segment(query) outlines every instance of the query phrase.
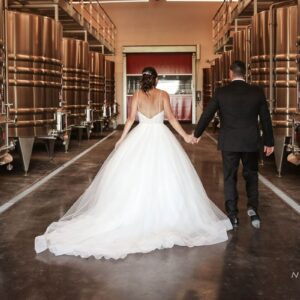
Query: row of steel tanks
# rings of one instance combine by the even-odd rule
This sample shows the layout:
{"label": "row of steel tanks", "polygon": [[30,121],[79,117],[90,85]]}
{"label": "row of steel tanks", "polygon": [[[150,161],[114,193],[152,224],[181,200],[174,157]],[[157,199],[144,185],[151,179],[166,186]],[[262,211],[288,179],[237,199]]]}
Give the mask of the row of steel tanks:
{"label": "row of steel tanks", "polygon": [[300,143],[299,136],[299,102],[297,88],[297,48],[296,44],[297,36],[297,21],[298,9],[296,5],[282,6],[276,4],[271,6],[268,11],[263,11],[252,17],[252,41],[250,65],[251,75],[251,83],[261,86],[264,90],[269,104],[274,131],[275,145],[275,161],[278,174],[281,175],[283,162],[286,152],[288,155],[288,161],[298,164],[300,161],[299,154],[300,156],[299,147]]}
{"label": "row of steel tanks", "polygon": [[[208,85],[208,81],[213,90],[209,93],[205,93],[207,96],[204,102],[207,103],[213,95],[214,90],[218,87],[224,86],[229,84],[230,80],[229,71],[231,63],[236,60],[241,60],[245,62],[247,66],[249,65],[250,55],[250,31],[249,27],[248,27],[241,30],[239,30],[233,33],[232,42],[232,46],[228,49],[224,51],[215,58],[211,63],[210,68],[203,69],[203,90],[204,92],[207,88],[204,87]],[[248,79],[248,71],[247,69],[247,81]]]}
{"label": "row of steel tanks", "polygon": [[[221,87],[227,85],[230,81],[229,68],[233,60],[233,54],[234,56],[233,50],[227,50],[213,60],[211,64],[210,68],[203,68],[203,84],[202,88],[203,92],[203,110],[205,109],[208,103],[214,95],[215,88]],[[217,112],[213,120],[213,127],[215,131],[220,123],[219,116]]]}
{"label": "row of steel tanks", "polygon": [[[211,85],[213,88],[211,95],[216,87],[223,86],[228,83],[228,67],[233,60],[241,60],[245,62],[247,66],[247,74],[246,79],[249,83],[261,86],[264,90],[268,101],[271,113],[274,130],[275,142],[275,157],[276,167],[279,175],[281,174],[283,161],[286,154],[289,161],[295,164],[300,164],[300,129],[299,122],[300,118],[299,109],[299,92],[300,68],[299,64],[300,58],[300,27],[298,15],[300,13],[299,6],[293,5],[286,5],[279,3],[270,6],[269,10],[260,12],[252,17],[251,25],[243,28],[233,33],[232,40],[232,51],[225,51],[214,60],[211,69],[214,75],[207,77],[208,71],[203,74],[204,78],[204,82],[208,80],[212,80]],[[297,21],[298,23],[298,40],[297,37]]]}
{"label": "row of steel tanks", "polygon": [[203,71],[203,108],[205,108],[208,102],[211,98],[216,88],[221,87],[227,85],[230,81],[229,68],[234,58],[234,52],[231,48],[231,50],[224,51],[224,52],[213,60],[211,64],[210,68],[204,68]]}
{"label": "row of steel tanks", "polygon": [[14,121],[9,126],[8,136],[16,141],[20,150],[25,173],[28,170],[34,141],[39,140],[45,141],[51,158],[53,154],[54,143],[57,138],[62,140],[67,152],[72,129],[78,129],[80,134],[84,128],[89,136],[94,123],[102,121],[102,108],[105,103],[104,72],[105,58],[103,54],[89,51],[89,46],[87,42],[63,37],[63,29],[60,23],[48,17],[12,11],[7,11],[7,46],[6,50],[8,58],[8,95],[6,99],[9,117]]}

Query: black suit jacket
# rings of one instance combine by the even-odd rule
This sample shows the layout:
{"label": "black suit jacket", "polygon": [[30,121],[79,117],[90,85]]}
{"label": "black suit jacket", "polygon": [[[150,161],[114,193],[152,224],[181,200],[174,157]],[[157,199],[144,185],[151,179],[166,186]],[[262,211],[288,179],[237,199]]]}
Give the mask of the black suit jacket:
{"label": "black suit jacket", "polygon": [[263,90],[259,87],[250,85],[241,80],[236,80],[231,82],[228,86],[223,87],[216,90],[213,98],[209,102],[198,123],[194,133],[194,137],[200,137],[217,111],[219,111],[221,127],[220,128],[218,148],[223,151],[242,152],[253,152],[258,151],[260,138],[259,133],[259,129],[258,116],[262,126],[264,142],[264,146],[273,146],[274,144],[272,125],[267,103]]}

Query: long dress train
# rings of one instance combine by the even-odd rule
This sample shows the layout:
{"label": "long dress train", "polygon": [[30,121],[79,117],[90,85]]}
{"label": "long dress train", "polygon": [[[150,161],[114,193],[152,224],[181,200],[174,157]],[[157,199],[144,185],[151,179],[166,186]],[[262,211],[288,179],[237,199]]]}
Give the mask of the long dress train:
{"label": "long dress train", "polygon": [[227,231],[232,229],[230,221],[220,209],[209,199],[197,174],[189,158],[176,138],[164,123],[164,112],[162,111],[150,119],[138,111],[139,123],[129,134],[119,147],[111,153],[89,187],[60,220],[51,224],[44,234],[35,238],[35,249],[37,253],[48,249],[56,255],[72,255],[84,257],[93,256],[98,259],[103,257],[117,259],[122,258],[131,253],[146,253],[155,249],[170,248],[177,245],[190,247],[204,245],[210,245],[228,240]]}

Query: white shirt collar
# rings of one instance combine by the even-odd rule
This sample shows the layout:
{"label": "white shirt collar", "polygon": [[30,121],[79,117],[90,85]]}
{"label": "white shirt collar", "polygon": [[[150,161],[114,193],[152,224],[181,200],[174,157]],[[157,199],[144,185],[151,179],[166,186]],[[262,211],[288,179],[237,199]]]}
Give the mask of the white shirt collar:
{"label": "white shirt collar", "polygon": [[232,81],[237,81],[237,80],[241,81],[245,81],[245,79],[241,77],[238,77],[231,80]]}

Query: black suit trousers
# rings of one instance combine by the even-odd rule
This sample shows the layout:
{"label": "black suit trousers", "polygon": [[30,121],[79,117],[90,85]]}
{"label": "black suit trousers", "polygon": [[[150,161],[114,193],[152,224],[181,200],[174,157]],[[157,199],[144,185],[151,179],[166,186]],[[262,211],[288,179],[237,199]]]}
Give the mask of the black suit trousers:
{"label": "black suit trousers", "polygon": [[238,171],[240,161],[242,161],[243,169],[243,176],[245,180],[246,184],[246,189],[248,200],[247,207],[253,207],[256,211],[258,207],[258,162],[259,152],[240,152],[222,151],[223,164],[224,180],[225,201],[225,205],[228,216],[236,216],[238,212],[238,208],[237,204],[238,200],[237,181]]}

